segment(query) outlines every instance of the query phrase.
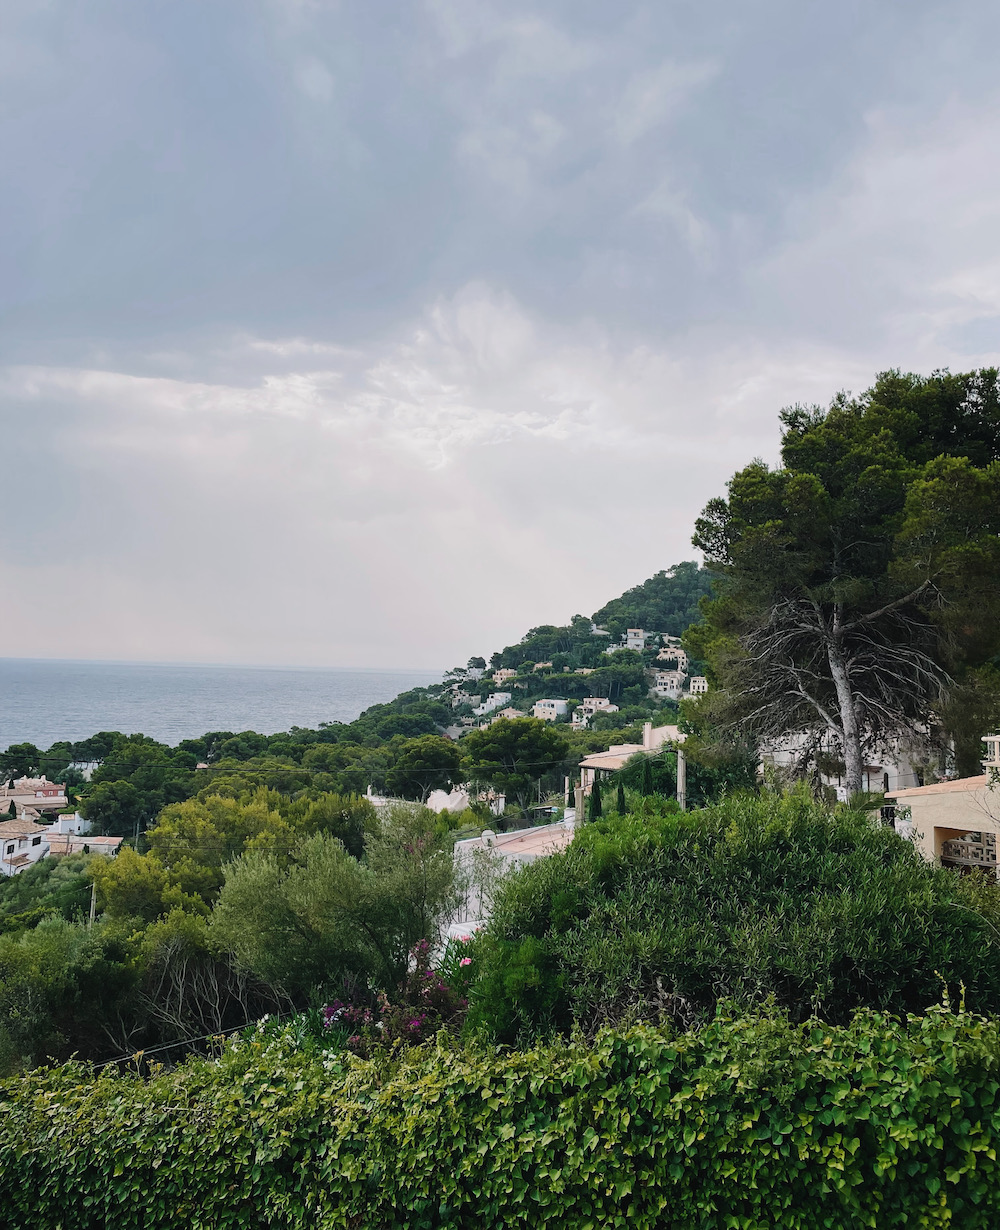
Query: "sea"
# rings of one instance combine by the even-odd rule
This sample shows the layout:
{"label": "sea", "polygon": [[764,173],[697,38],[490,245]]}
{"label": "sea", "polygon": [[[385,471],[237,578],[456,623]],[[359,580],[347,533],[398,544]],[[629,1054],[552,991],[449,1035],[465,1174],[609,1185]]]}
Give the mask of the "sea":
{"label": "sea", "polygon": [[316,729],[320,722],[351,721],[372,704],[388,702],[405,690],[439,681],[443,671],[421,670],[277,668],[17,659],[0,659],[0,750],[14,743],[29,742],[45,750],[56,741],[77,741],[103,730],[145,734],[170,745],[212,730],[244,731],[272,734],[297,726]]}

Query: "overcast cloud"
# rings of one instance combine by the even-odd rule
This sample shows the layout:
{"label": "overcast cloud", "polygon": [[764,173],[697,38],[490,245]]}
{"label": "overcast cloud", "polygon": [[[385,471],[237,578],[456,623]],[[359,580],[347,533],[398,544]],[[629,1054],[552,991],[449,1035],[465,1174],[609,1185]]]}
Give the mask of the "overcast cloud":
{"label": "overcast cloud", "polygon": [[696,513],[753,456],[776,457],[778,409],[864,388],[882,368],[963,370],[1000,361],[1000,8],[982,2],[700,3],[260,0],[7,0],[0,42],[0,328],[2,655],[329,665],[445,666],[509,642],[535,623],[566,620],[685,557]]}

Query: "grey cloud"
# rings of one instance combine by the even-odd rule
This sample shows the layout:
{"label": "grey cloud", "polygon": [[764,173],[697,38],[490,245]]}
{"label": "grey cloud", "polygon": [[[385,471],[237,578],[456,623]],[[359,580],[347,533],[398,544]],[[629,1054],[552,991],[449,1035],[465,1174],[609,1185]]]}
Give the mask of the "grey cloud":
{"label": "grey cloud", "polygon": [[421,5],[221,0],[219,4],[12,3],[0,41],[0,151],[11,182],[0,198],[0,432],[8,451],[45,458],[45,496],[22,470],[6,481],[0,563],[20,600],[4,612],[7,653],[435,666],[494,648],[534,623],[593,609],[622,588],[689,554],[695,513],[750,456],[775,456],[777,408],[863,386],[880,367],[967,367],[1000,357],[998,106],[993,58],[1000,13],[983,1],[824,5],[773,0],[758,5],[538,0],[518,5],[432,0]]}

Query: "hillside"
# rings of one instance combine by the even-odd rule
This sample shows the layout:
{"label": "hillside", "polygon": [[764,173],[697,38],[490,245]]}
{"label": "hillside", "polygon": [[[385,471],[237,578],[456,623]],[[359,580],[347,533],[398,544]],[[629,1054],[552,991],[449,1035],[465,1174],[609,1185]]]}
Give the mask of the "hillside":
{"label": "hillside", "polygon": [[594,613],[593,621],[618,636],[628,627],[637,627],[678,636],[700,619],[699,601],[711,591],[712,574],[692,561],[685,561],[657,574],[611,601]]}
{"label": "hillside", "polygon": [[529,630],[520,641],[492,654],[490,666],[509,668],[529,662],[551,661],[555,669],[597,666],[609,639],[593,636],[592,624],[606,629],[612,640],[617,640],[627,627],[640,627],[648,631],[678,636],[700,619],[699,602],[711,589],[712,574],[692,561],[685,561],[664,570],[605,604],[589,618],[577,614],[566,626],[543,625]]}
{"label": "hillside", "polygon": [[[23,743],[0,755],[0,768],[10,776],[44,771],[52,780],[66,780],[97,832],[127,837],[148,827],[163,807],[208,792],[238,794],[249,788],[267,787],[290,795],[328,791],[350,793],[414,791],[396,767],[414,754],[413,741],[471,725],[476,707],[494,691],[511,691],[513,708],[528,713],[535,698],[562,698],[572,705],[588,696],[607,697],[619,710],[595,717],[586,731],[560,726],[567,748],[564,760],[548,774],[543,787],[558,790],[565,775],[574,775],[581,756],[638,731],[642,722],[676,710],[676,701],[651,699],[644,670],[656,660],[656,647],[605,655],[605,649],[627,625],[677,636],[699,617],[697,601],[709,589],[710,575],[693,562],[683,562],[659,573],[606,604],[591,618],[576,614],[568,625],[534,627],[518,642],[495,653],[448,672],[443,682],[403,693],[390,702],[372,706],[351,723],[324,723],[316,730],[297,728],[267,736],[254,731],[212,731],[172,748],[140,734],[102,732],[78,743],[60,742],[45,751]],[[443,739],[434,742],[434,767],[421,769],[427,784],[443,785],[454,777],[456,748],[442,748]],[[76,761],[99,762],[88,785],[71,765]],[[501,684],[491,676],[501,667],[518,673]],[[603,622],[609,635],[594,635],[594,624]]]}

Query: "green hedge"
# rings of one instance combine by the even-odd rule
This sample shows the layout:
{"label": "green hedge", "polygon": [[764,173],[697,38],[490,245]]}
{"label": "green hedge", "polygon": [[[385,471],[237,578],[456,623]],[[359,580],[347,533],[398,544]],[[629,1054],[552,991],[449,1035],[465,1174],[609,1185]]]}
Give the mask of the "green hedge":
{"label": "green hedge", "polygon": [[94,1076],[78,1065],[36,1072],[0,1087],[0,1219],[10,1230],[293,1228],[480,1227],[798,1227],[993,1227],[1000,1217],[1000,1178],[996,1150],[1000,1129],[1000,1033],[996,1022],[940,1008],[903,1025],[867,1012],[840,1029],[768,1018],[722,1020],[676,1039],[646,1025],[513,1053],[447,1043],[375,1062],[302,1050],[289,1030],[232,1044],[218,1062],[194,1061],[146,1081],[117,1074]]}

